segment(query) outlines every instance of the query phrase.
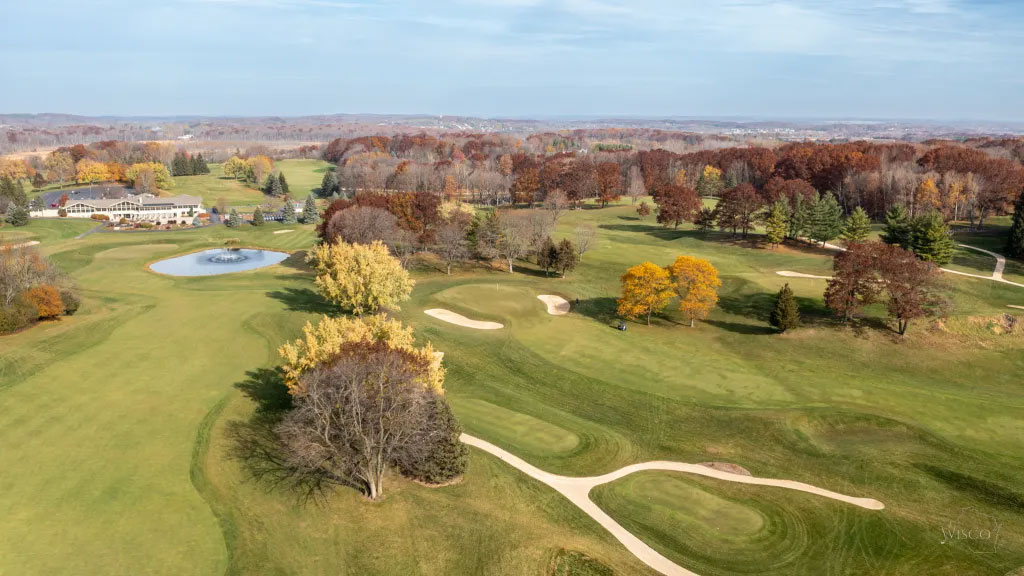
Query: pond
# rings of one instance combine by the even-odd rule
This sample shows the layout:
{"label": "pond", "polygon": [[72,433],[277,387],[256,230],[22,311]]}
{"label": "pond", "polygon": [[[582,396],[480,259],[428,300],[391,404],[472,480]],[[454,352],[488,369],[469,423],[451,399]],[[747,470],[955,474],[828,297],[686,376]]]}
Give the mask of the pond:
{"label": "pond", "polygon": [[150,265],[150,269],[158,273],[176,276],[210,276],[256,269],[273,265],[281,262],[289,257],[288,253],[266,250],[244,249],[229,249],[217,248],[189,254],[156,262]]}

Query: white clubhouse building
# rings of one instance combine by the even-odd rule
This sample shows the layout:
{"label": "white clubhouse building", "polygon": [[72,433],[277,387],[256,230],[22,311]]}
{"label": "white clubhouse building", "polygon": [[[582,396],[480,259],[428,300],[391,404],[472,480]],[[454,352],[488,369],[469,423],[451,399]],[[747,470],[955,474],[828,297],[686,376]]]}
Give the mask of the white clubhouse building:
{"label": "white clubhouse building", "polygon": [[180,222],[190,223],[193,217],[206,212],[202,205],[201,197],[182,195],[170,197],[157,197],[150,193],[114,199],[73,199],[68,201],[63,208],[50,208],[32,212],[32,216],[45,217],[58,217],[62,209],[68,217],[89,218],[96,214],[107,215],[111,221],[116,222],[123,218],[130,221],[143,221],[161,224],[174,220]]}

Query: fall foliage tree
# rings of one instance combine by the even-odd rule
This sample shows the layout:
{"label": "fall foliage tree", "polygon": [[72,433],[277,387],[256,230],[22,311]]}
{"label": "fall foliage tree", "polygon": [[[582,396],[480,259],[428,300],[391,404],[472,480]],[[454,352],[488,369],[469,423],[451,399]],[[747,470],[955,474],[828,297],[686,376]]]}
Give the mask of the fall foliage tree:
{"label": "fall foliage tree", "polygon": [[600,163],[597,167],[597,180],[599,200],[603,208],[610,203],[618,201],[620,196],[621,180],[621,172],[618,164],[614,162],[609,161]]}
{"label": "fall foliage tree", "polygon": [[876,246],[876,264],[881,283],[887,295],[887,310],[890,317],[896,321],[896,329],[901,336],[905,334],[910,322],[915,319],[937,314],[945,303],[938,291],[939,268],[933,263],[920,260],[911,252],[894,245],[881,244]]}
{"label": "fall foliage tree", "polygon": [[636,211],[638,215],[641,219],[645,218],[651,214],[651,210],[649,206],[646,201],[641,201],[640,205],[637,207]]}
{"label": "fall foliage tree", "polygon": [[65,150],[58,150],[49,154],[44,161],[44,166],[51,176],[50,179],[58,181],[62,189],[65,182],[74,178],[76,173],[76,169],[75,162],[71,154]]}
{"label": "fall foliage tree", "polygon": [[63,314],[65,310],[63,301],[61,297],[60,290],[54,286],[46,284],[42,284],[34,287],[25,292],[25,299],[33,305],[38,312],[38,318],[45,319],[57,317]]}
{"label": "fall foliage tree", "polygon": [[685,221],[692,222],[697,212],[701,207],[700,199],[694,189],[683,186],[669,185],[655,198],[658,204],[657,215],[658,223],[678,229],[679,224]]}
{"label": "fall foliage tree", "polygon": [[391,348],[405,351],[429,363],[424,385],[439,393],[443,392],[444,371],[440,359],[429,342],[420,348],[416,346],[412,328],[404,326],[399,320],[389,318],[382,313],[360,318],[322,316],[315,326],[308,320],[303,328],[303,337],[283,345],[277,350],[284,361],[282,368],[285,382],[291,394],[298,396],[304,393],[300,380],[301,375],[328,361],[341,350],[344,345],[356,343],[365,344],[381,343]]}
{"label": "fall foliage tree", "polygon": [[711,165],[706,165],[697,182],[697,193],[702,197],[716,197],[721,195],[724,189],[724,183],[723,174],[721,170]]}
{"label": "fall foliage tree", "polygon": [[379,240],[367,245],[340,242],[318,245],[310,251],[307,260],[316,274],[315,284],[326,299],[355,314],[373,313],[383,308],[398,309],[399,303],[409,298],[414,282],[398,260],[390,254],[387,247]]}
{"label": "fall foliage tree", "polygon": [[86,158],[78,162],[76,169],[76,178],[78,182],[92,184],[110,179],[109,172],[105,163],[99,162]]}
{"label": "fall foliage tree", "polygon": [[942,205],[939,191],[934,178],[929,177],[923,180],[917,188],[915,196],[915,205],[918,211],[923,212],[928,212],[938,210]]}
{"label": "fall foliage tree", "polygon": [[127,170],[126,174],[129,184],[137,189],[149,192],[156,192],[157,189],[167,190],[173,187],[174,183],[169,171],[163,163],[157,162],[144,162],[132,164]]}
{"label": "fall foliage tree", "polygon": [[558,244],[555,253],[555,259],[553,265],[561,274],[562,278],[565,278],[568,272],[576,268],[580,262],[581,256],[578,246],[574,245],[571,240],[564,238]]}
{"label": "fall foliage tree", "polygon": [[829,281],[824,295],[826,306],[845,321],[855,318],[863,307],[874,302],[879,295],[880,287],[875,270],[876,251],[877,243],[853,243],[845,250],[836,254],[833,261],[833,276]]}
{"label": "fall foliage tree", "polygon": [[702,207],[698,212],[695,218],[694,223],[698,230],[705,234],[713,229],[716,225],[717,214],[714,209],[707,207]]}
{"label": "fall foliage tree", "polygon": [[703,319],[716,305],[718,300],[717,291],[721,284],[717,271],[708,260],[687,256],[678,256],[669,269],[675,290],[680,298],[680,310],[689,317],[691,328],[697,318]]}
{"label": "fall foliage tree", "polygon": [[724,191],[716,208],[718,212],[717,217],[719,226],[723,228],[728,227],[735,234],[738,228],[745,238],[751,229],[753,229],[757,214],[763,205],[763,200],[750,183],[742,183],[734,188]]}
{"label": "fall foliage tree", "polygon": [[628,269],[620,279],[622,286],[622,293],[617,302],[617,311],[619,315],[630,319],[646,316],[648,326],[652,314],[663,310],[676,293],[670,274],[667,270],[651,262],[645,262]]}

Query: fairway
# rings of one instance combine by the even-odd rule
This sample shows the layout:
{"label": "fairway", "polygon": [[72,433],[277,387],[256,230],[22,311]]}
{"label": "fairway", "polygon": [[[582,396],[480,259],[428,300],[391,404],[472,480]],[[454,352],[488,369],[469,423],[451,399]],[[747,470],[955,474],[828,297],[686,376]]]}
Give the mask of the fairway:
{"label": "fairway", "polygon": [[[224,198],[228,206],[254,207],[266,201],[266,197],[261,190],[249,187],[241,182],[223,174],[223,165],[219,163],[209,163],[210,174],[175,177],[175,186],[170,192],[174,194],[183,194],[202,197],[205,206],[210,207],[215,206],[219,198]],[[294,199],[301,201],[319,187],[328,163],[319,160],[292,159],[278,161],[274,168],[283,172],[289,184],[290,196]]]}
{"label": "fairway", "polygon": [[[778,269],[829,275],[830,254],[808,247],[757,248],[720,233],[661,229],[625,204],[563,213],[557,233],[567,237],[581,221],[596,224],[600,238],[567,279],[546,275],[521,262],[516,274],[466,265],[446,276],[428,258],[412,266],[417,288],[396,314],[445,355],[447,397],[466,432],[492,443],[545,470],[569,476],[600,475],[642,461],[732,462],[761,477],[791,479],[886,503],[880,512],[778,488],[742,485],[669,472],[639,472],[593,490],[592,501],[654,549],[697,574],[1004,574],[1024,564],[1024,383],[1024,336],[991,333],[985,322],[1024,300],[1024,289],[979,279],[948,277],[954,314],[939,325],[915,324],[902,342],[880,324],[853,331],[833,323],[822,303],[823,280],[779,277]],[[336,489],[313,501],[251,479],[232,455],[232,433],[281,394],[272,371],[279,343],[296,337],[305,321],[332,309],[318,297],[300,254],[266,269],[202,278],[169,278],[146,271],[154,261],[226,243],[298,253],[314,244],[311,226],[218,227],[142,234],[95,233],[76,239],[92,222],[35,219],[23,229],[0,228],[0,238],[40,239],[40,249],[71,274],[83,291],[79,314],[0,338],[0,540],[0,574],[542,574],[573,559],[593,573],[649,574],[653,573],[571,502],[486,453],[472,449],[469,473],[453,486],[430,488],[393,476],[384,500],[371,504],[350,489]],[[646,259],[665,265],[679,253],[709,258],[724,280],[718,309],[692,330],[678,313],[615,331],[618,278],[627,267]],[[941,544],[943,531],[967,507],[1001,524],[999,547],[979,555],[964,543]],[[765,324],[776,291],[787,281],[796,293],[805,325],[793,333],[774,335]],[[475,320],[502,323],[501,330],[472,330],[428,317],[427,309],[446,309]],[[573,304],[566,315],[552,316],[538,296],[558,294]],[[960,260],[961,266],[984,268],[984,262]]]}

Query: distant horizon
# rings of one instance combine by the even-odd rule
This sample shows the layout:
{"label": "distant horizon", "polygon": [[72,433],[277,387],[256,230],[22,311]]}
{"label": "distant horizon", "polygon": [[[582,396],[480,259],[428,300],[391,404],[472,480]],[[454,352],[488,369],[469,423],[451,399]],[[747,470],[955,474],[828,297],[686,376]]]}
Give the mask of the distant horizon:
{"label": "distant horizon", "polygon": [[159,3],[106,0],[99,4],[62,0],[6,3],[0,12],[0,67],[6,72],[0,110],[74,110],[85,116],[183,116],[169,111],[204,110],[199,116],[306,116],[327,114],[324,110],[362,110],[369,114],[397,114],[422,110],[478,118],[621,118],[930,119],[940,122],[1024,122],[1024,36],[1024,4],[1007,0],[837,0],[825,3],[808,0],[751,0],[720,2],[693,0],[454,0],[442,3],[401,0],[171,0]]}
{"label": "distant horizon", "polygon": [[703,122],[766,123],[861,123],[869,124],[894,123],[913,125],[918,124],[1004,124],[1024,127],[1024,120],[973,118],[877,117],[833,115],[829,116],[740,115],[681,115],[609,114],[544,114],[528,115],[512,114],[487,116],[464,113],[398,112],[317,112],[297,114],[275,113],[232,114],[204,113],[154,113],[126,114],[110,113],[94,114],[52,111],[36,112],[0,112],[0,117],[32,117],[61,116],[88,119],[136,120],[213,119],[247,119],[270,118],[294,119],[324,117],[382,117],[405,118],[462,118],[489,121],[552,121],[563,122],[608,121],[680,121]]}

